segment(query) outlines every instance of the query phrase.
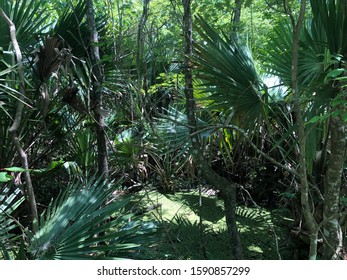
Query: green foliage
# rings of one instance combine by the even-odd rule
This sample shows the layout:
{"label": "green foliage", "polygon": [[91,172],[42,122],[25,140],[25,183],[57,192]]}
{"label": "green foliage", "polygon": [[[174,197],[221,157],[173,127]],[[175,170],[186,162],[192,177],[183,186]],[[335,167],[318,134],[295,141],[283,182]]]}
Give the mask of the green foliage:
{"label": "green foliage", "polygon": [[261,93],[262,83],[256,71],[249,49],[234,39],[232,40],[226,36],[221,37],[216,31],[212,29],[202,17],[197,17],[195,21],[197,26],[196,30],[202,38],[201,42],[195,44],[196,52],[194,60],[198,67],[197,76],[203,81],[201,85],[205,90],[212,94],[206,98],[213,101],[209,108],[228,110],[233,109],[237,115],[242,115],[245,122],[252,121],[262,114],[263,110],[263,103]]}
{"label": "green foliage", "polygon": [[12,215],[14,211],[16,211],[23,202],[24,198],[19,188],[17,188],[10,184],[6,185],[3,185],[0,179],[0,259],[10,259],[13,253],[13,247],[16,236],[12,231],[18,228],[18,223]]}
{"label": "green foliage", "polygon": [[95,136],[90,128],[84,128],[86,129],[81,129],[77,131],[71,135],[72,138],[68,141],[69,149],[69,155],[72,160],[76,162],[78,166],[84,170],[88,170],[86,169],[95,166]]}
{"label": "green foliage", "polygon": [[[8,182],[12,180],[13,178],[14,177],[10,175],[6,172],[21,172],[30,171],[20,167],[10,167],[6,168],[1,168],[0,171],[0,183],[3,182]],[[1,172],[3,169],[5,172]]]}
{"label": "green foliage", "polygon": [[[154,135],[150,139],[157,147],[161,152],[172,152],[179,149],[179,155],[188,151],[191,146],[190,138],[190,134],[188,124],[187,115],[179,110],[169,106],[169,110],[164,110],[164,114],[162,114],[156,119]],[[199,132],[199,137],[206,143],[210,137],[214,132],[213,128],[208,128],[208,122],[198,118],[197,121],[197,128]]]}
{"label": "green foliage", "polygon": [[79,58],[86,56],[86,45],[88,38],[88,30],[87,25],[84,19],[86,15],[86,8],[85,1],[79,1],[78,4],[71,9],[70,5],[66,6],[63,10],[53,30],[53,34],[57,35],[64,39],[68,46],[72,48],[74,55]]}
{"label": "green foliage", "polygon": [[7,182],[13,179],[13,177],[6,172],[0,172],[0,182]]}
{"label": "green foliage", "polygon": [[[16,188],[5,189],[16,173],[27,171],[19,166],[18,158],[8,130],[14,118],[19,97],[17,69],[6,22],[0,18],[0,30],[4,31],[0,40],[0,166],[0,250],[2,258],[67,259],[140,257],[139,251],[156,224],[142,223],[133,215],[123,211],[128,201],[122,199],[106,204],[113,190],[94,178],[71,182],[71,177],[86,174],[95,169],[97,148],[93,124],[91,94],[92,68],[89,55],[89,34],[87,26],[85,1],[44,1],[40,0],[0,1],[0,6],[15,23],[20,46],[23,51],[26,83],[25,109],[18,135],[28,156],[36,195],[40,203],[54,200],[42,215],[35,235],[29,233],[25,242],[12,234],[12,230],[18,230],[13,214],[23,199]],[[231,39],[234,2],[223,0],[192,1],[193,14],[201,14],[194,19],[195,53],[193,59],[193,69],[198,78],[193,82],[198,111],[198,133],[215,168],[229,179],[251,184],[255,192],[276,192],[282,200],[291,201],[297,194],[291,186],[296,184],[292,177],[280,178],[266,164],[243,140],[237,132],[231,129],[213,130],[213,124],[234,124],[245,128],[253,143],[285,165],[293,168],[297,167],[297,137],[290,90],[291,82],[292,29],[286,15],[272,9],[283,9],[282,1],[242,0],[242,22],[239,28],[239,40]],[[139,50],[138,37],[138,26],[143,6],[141,1],[125,0],[95,3],[104,78],[102,82],[103,106],[110,111],[106,126],[108,137],[114,141],[109,144],[112,175],[116,177],[143,172],[155,188],[169,192],[176,192],[181,185],[189,188],[195,177],[190,152],[190,137],[186,114],[182,106],[182,95],[184,86],[182,40],[182,1],[150,0],[149,15],[143,30],[143,50]],[[306,153],[308,174],[313,177],[311,182],[319,181],[324,173],[329,151],[329,119],[340,116],[347,120],[345,96],[336,90],[346,87],[346,0],[312,0],[305,27],[300,35],[299,65],[300,99],[306,130]],[[168,244],[181,252],[167,254],[166,258],[201,258],[200,250],[197,200],[178,193],[177,198],[171,197],[168,206],[187,207],[183,216],[172,215],[164,223],[171,230]],[[266,245],[274,241],[273,236],[263,236],[273,224],[272,215],[238,207],[238,216],[248,257],[259,258],[275,257],[273,245],[268,251]],[[222,218],[222,206],[204,197],[204,229],[208,250],[216,258],[227,257],[211,251],[224,251],[227,235]],[[266,69],[278,80],[279,93],[265,86],[259,74]],[[34,48],[51,52],[42,60],[31,52]],[[296,17],[300,1],[287,0]],[[75,88],[76,99],[64,96],[65,90]],[[43,105],[44,97],[43,86],[47,89],[48,97]],[[37,83],[34,73],[39,75],[44,85]],[[64,189],[68,184],[68,189],[57,197],[57,192]],[[37,72],[40,65],[48,71]],[[142,57],[140,63],[136,62],[138,53]],[[341,205],[345,205],[345,197],[341,197]],[[51,39],[59,44],[48,44]],[[54,66],[48,57],[54,57]],[[42,109],[47,104],[47,113]],[[151,256],[158,256],[154,251]]]}
{"label": "green foliage", "polygon": [[142,136],[138,134],[135,128],[128,128],[117,135],[114,141],[114,149],[109,157],[113,160],[124,170],[128,168],[134,168],[137,164],[139,160],[140,153],[142,149],[141,146]]}
{"label": "green foliage", "polygon": [[[18,41],[21,46],[25,48],[29,48],[32,44],[36,43],[35,35],[45,31],[48,27],[47,20],[50,14],[43,12],[43,5],[45,1],[39,0],[20,0],[12,1],[0,0],[0,6],[15,25],[16,29],[16,36]],[[1,17],[0,24],[0,28],[3,32],[0,41],[0,46],[6,50],[10,50],[10,44],[11,40],[10,37],[9,28],[6,23]]]}
{"label": "green foliage", "polygon": [[310,0],[311,5],[313,18],[314,23],[322,28],[321,32],[325,33],[328,46],[331,53],[335,53],[346,54],[347,48],[347,44],[344,36],[347,34],[347,20],[346,16],[347,2],[342,0],[332,0],[328,1],[322,0],[316,0],[318,1]]}
{"label": "green foliage", "polygon": [[114,189],[106,185],[96,178],[89,178],[81,181],[77,180],[73,183],[70,183],[69,188],[51,203],[45,212],[41,215],[36,234],[31,236],[28,251],[30,258],[37,259],[113,259],[135,257],[137,251],[141,249],[143,242],[151,240],[147,237],[155,231],[154,227],[141,228],[141,222],[135,218],[133,214],[126,214],[121,211],[127,204],[130,199],[120,199],[113,201],[107,201],[110,199]]}

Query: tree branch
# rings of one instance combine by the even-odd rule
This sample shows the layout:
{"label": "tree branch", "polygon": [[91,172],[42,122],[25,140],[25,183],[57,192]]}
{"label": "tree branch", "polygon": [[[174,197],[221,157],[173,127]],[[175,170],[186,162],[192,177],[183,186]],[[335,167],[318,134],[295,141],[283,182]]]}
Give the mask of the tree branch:
{"label": "tree branch", "polygon": [[[0,16],[5,20],[9,27],[10,31],[10,36],[11,40],[15,53],[18,66],[17,70],[19,78],[19,89],[20,95],[17,106],[15,117],[11,126],[8,130],[11,136],[24,169],[29,170],[29,168],[27,156],[20,143],[19,138],[17,134],[18,129],[21,123],[24,105],[25,89],[25,80],[24,69],[22,59],[22,55],[16,36],[16,29],[15,25],[0,7]],[[26,184],[26,196],[31,212],[33,226],[38,219],[37,206],[31,179],[30,173],[27,171],[24,172]],[[35,231],[35,225],[32,230]]]}

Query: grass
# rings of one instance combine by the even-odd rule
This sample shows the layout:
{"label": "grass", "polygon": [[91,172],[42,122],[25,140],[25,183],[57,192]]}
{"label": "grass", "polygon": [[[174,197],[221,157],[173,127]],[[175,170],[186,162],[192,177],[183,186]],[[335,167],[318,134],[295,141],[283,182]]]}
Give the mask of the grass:
{"label": "grass", "polygon": [[[199,222],[199,196],[197,191],[187,192],[178,192],[174,195],[170,194],[161,194],[155,191],[143,191],[133,196],[133,209],[146,208],[151,205],[155,205],[160,204],[161,206],[151,211],[144,214],[143,220],[156,219],[160,223],[162,230],[162,241],[150,250],[150,257],[154,259],[203,259],[202,248],[203,243],[207,253],[207,258],[217,260],[230,259],[228,241],[228,235],[224,217],[224,211],[223,202],[214,196],[212,197],[202,196],[203,238],[201,241]],[[290,259],[289,248],[290,244],[287,244],[288,234],[288,230],[278,225],[275,221],[286,218],[288,223],[293,222],[290,218],[282,216],[284,214],[274,211],[271,212],[264,209],[252,208],[241,206],[237,208],[237,221],[244,251],[245,259]]]}

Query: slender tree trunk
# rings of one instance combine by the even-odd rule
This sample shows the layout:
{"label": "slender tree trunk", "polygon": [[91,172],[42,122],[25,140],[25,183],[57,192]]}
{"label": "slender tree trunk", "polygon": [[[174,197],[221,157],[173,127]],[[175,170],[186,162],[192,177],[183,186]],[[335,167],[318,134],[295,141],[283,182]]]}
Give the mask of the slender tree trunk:
{"label": "slender tree trunk", "polygon": [[97,147],[98,171],[99,175],[103,177],[104,181],[108,179],[109,171],[108,162],[107,141],[105,129],[105,121],[102,108],[103,102],[103,96],[101,86],[103,79],[103,75],[102,70],[99,50],[98,43],[99,43],[95,20],[95,14],[93,2],[92,0],[87,0],[86,4],[87,6],[87,15],[88,27],[90,34],[90,44],[89,49],[92,66],[92,89],[93,91],[91,97],[92,107],[94,114],[96,125],[95,129],[97,141]]}
{"label": "slender tree trunk", "polygon": [[[297,22],[295,22],[295,18],[293,14],[289,13],[292,22],[293,30],[292,62],[292,71],[291,76],[292,92],[294,100],[294,109],[296,117],[297,128],[299,148],[299,172],[300,186],[302,210],[305,220],[306,225],[309,231],[310,237],[310,242],[309,259],[313,260],[317,258],[318,229],[319,229],[312,212],[309,202],[309,184],[307,175],[306,160],[306,140],[304,123],[301,109],[298,79],[298,67],[299,45],[299,35],[304,24],[304,19],[306,8],[306,1],[301,1],[300,13]],[[288,11],[291,9],[284,8]]]}
{"label": "slender tree trunk", "polygon": [[242,4],[241,0],[235,0],[235,4],[234,5],[232,21],[233,25],[233,34],[236,34],[238,32],[241,20],[241,10]]}
{"label": "slender tree trunk", "polygon": [[137,42],[137,51],[136,60],[138,72],[138,79],[140,84],[139,89],[139,91],[142,87],[141,85],[142,81],[142,77],[144,79],[143,84],[143,88],[147,94],[147,68],[145,56],[145,49],[144,34],[144,30],[148,17],[149,8],[149,4],[150,0],[144,0],[143,5],[143,9],[141,17],[139,23],[138,27]]}
{"label": "slender tree trunk", "polygon": [[[196,133],[197,129],[196,112],[196,104],[193,91],[193,79],[191,59],[193,49],[192,38],[192,27],[191,4],[191,0],[182,0],[184,10],[183,21],[184,45],[184,56],[185,54],[184,63],[185,87],[184,91],[186,100],[186,111],[188,120],[188,124],[190,128],[191,138],[193,153],[193,160],[197,165],[199,165],[203,159],[200,140]],[[207,259],[207,254],[204,239],[203,227],[202,210],[203,208],[201,196],[201,190],[199,187],[199,199],[200,219],[199,223],[200,231],[200,243],[204,259]],[[197,167],[198,173],[198,178],[201,170],[200,166]]]}
{"label": "slender tree trunk", "polygon": [[[206,179],[214,188],[219,190],[223,198],[225,208],[226,222],[230,238],[231,258],[236,259],[242,259],[243,257],[241,242],[236,222],[236,186],[223,177],[218,175],[207,162],[203,155],[204,155],[202,144],[197,132],[197,127],[196,104],[193,92],[193,79],[191,58],[193,49],[192,38],[191,0],[182,0],[184,11],[183,19],[184,27],[183,31],[184,35],[185,48],[184,49],[185,57],[184,61],[185,65],[184,71],[185,77],[185,88],[186,110],[191,137],[193,153],[198,172],[198,176],[204,176]],[[206,252],[203,243],[202,245],[203,253],[206,259]]]}
{"label": "slender tree trunk", "polygon": [[123,13],[124,13],[122,8],[121,6],[122,4],[123,6],[123,0],[122,1],[121,5],[120,6],[120,0],[117,0],[116,3],[117,9],[118,27],[118,33],[115,44],[116,44],[116,48],[119,55],[122,56],[123,54]]}
{"label": "slender tree trunk", "polygon": [[[29,169],[29,167],[27,155],[22,146],[18,134],[18,130],[20,126],[24,107],[25,85],[25,81],[24,70],[22,60],[22,56],[21,52],[16,36],[16,28],[14,24],[8,17],[0,7],[0,13],[9,26],[10,30],[10,35],[13,46],[16,56],[18,66],[19,86],[19,90],[20,94],[19,99],[17,105],[16,114],[12,125],[9,129],[9,132],[12,138],[14,144],[17,150],[18,155],[21,161],[22,167],[27,170]],[[32,221],[33,225],[33,230],[35,233],[35,224],[38,220],[38,216],[36,200],[32,183],[31,178],[29,171],[24,171],[24,174],[26,186],[25,190],[26,198],[28,202],[31,214]]]}

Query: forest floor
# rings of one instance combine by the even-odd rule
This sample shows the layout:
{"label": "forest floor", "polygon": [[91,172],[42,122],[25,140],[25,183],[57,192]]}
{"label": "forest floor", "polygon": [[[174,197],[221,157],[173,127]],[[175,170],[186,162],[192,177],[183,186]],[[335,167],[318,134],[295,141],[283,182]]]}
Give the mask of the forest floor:
{"label": "forest floor", "polygon": [[[141,191],[133,196],[133,211],[145,212],[142,218],[146,220],[156,220],[162,231],[162,241],[150,249],[150,258],[155,259],[204,259],[202,245],[204,246],[208,260],[217,260],[230,259],[228,237],[224,214],[223,202],[214,195],[203,195],[201,213],[203,229],[202,235],[199,224],[200,217],[199,192],[197,191],[179,192],[172,194],[161,194],[156,191]],[[237,211],[237,220],[245,259],[293,259],[293,245],[289,234],[288,225],[294,222],[287,214],[279,209],[269,211],[259,207],[238,206]]]}

